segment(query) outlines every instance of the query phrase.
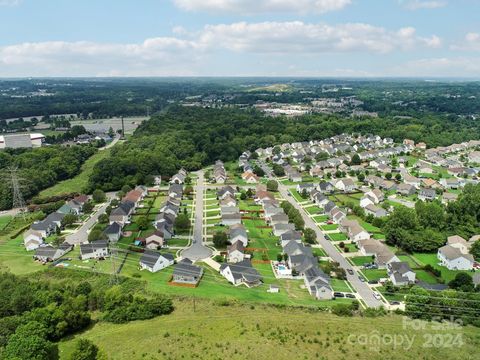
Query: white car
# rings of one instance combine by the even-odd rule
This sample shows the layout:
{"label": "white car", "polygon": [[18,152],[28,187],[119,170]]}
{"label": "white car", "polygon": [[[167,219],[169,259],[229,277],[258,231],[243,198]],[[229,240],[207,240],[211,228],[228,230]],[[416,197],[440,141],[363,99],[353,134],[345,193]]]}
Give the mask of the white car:
{"label": "white car", "polygon": [[378,300],[381,300],[381,297],[379,293],[377,292],[373,292],[374,297]]}

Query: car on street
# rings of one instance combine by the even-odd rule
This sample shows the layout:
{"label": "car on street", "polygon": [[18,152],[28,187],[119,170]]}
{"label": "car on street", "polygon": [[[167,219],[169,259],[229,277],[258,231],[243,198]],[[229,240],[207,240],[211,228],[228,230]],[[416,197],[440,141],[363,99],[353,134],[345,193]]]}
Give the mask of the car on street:
{"label": "car on street", "polygon": [[379,293],[377,292],[373,292],[373,295],[377,300],[381,300],[381,297]]}
{"label": "car on street", "polygon": [[368,283],[371,284],[378,284],[379,283],[378,280],[369,280]]}
{"label": "car on street", "polygon": [[347,269],[347,271],[350,275],[354,275],[354,271],[351,269]]}

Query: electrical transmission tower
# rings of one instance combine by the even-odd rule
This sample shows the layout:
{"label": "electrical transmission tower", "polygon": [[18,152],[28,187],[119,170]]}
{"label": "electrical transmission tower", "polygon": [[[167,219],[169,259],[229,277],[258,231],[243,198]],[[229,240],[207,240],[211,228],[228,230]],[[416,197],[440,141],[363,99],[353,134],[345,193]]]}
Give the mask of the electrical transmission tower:
{"label": "electrical transmission tower", "polygon": [[13,166],[6,169],[6,173],[2,176],[10,185],[12,189],[12,205],[13,209],[18,208],[23,217],[25,217],[26,208],[26,204],[23,197],[21,190],[22,187],[21,182],[26,181],[18,175],[18,167]]}
{"label": "electrical transmission tower", "polygon": [[111,245],[110,248],[110,259],[112,267],[112,272],[110,277],[110,281],[111,285],[115,285],[118,284],[118,277],[116,263],[116,256],[118,256],[118,253],[116,248],[114,247],[116,246]]}

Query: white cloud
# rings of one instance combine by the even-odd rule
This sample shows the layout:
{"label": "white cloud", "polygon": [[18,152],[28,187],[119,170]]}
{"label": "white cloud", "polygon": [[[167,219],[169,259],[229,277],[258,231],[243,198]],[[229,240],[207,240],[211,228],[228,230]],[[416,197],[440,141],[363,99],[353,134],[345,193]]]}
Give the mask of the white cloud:
{"label": "white cloud", "polygon": [[[418,36],[414,28],[407,27],[394,31],[362,23],[333,25],[321,24],[310,24],[296,21],[294,22],[272,22],[250,23],[243,22],[230,24],[208,25],[196,32],[188,33],[186,29],[179,27],[173,29],[174,36],[147,39],[140,43],[102,43],[81,41],[77,42],[53,41],[33,43],[25,43],[0,47],[0,76],[70,76],[120,75],[143,76],[214,74],[219,72],[218,64],[225,55],[236,59],[241,55],[262,56],[266,59],[274,59],[271,54],[279,54],[295,58],[308,57],[312,58],[321,54],[358,53],[367,54],[385,54],[397,51],[407,51],[420,48],[432,48],[440,46],[441,42],[437,36],[425,37]],[[236,67],[243,66],[241,61],[221,65],[232,73],[236,73]],[[239,56],[228,53],[237,52]]]}
{"label": "white cloud", "polygon": [[24,43],[0,48],[0,76],[52,76],[69,75],[75,76],[118,75],[168,75],[174,73],[178,75],[191,75],[191,66],[199,59],[201,52],[198,45],[193,42],[171,37],[147,39],[143,42],[138,44],[110,44],[90,42],[72,42],[54,41],[34,43]]}
{"label": "white cloud", "polygon": [[274,53],[306,53],[339,52],[364,52],[387,53],[397,49],[406,50],[419,46],[436,47],[440,46],[441,40],[435,36],[427,38],[417,36],[415,29],[410,27],[402,28],[397,31],[389,31],[383,28],[361,23],[335,25],[319,24],[309,24],[296,21],[294,22],[273,22],[251,23],[242,22],[238,23],[206,26],[200,37],[200,42],[208,46],[216,46],[239,52]]}
{"label": "white cloud", "polygon": [[453,58],[441,57],[443,58],[428,58],[410,61],[401,67],[394,70],[396,74],[407,76],[435,76],[442,77],[440,76],[457,77],[473,77],[480,78],[480,58],[457,57]]}
{"label": "white cloud", "polygon": [[448,4],[446,0],[400,0],[400,1],[406,8],[410,10],[427,9],[432,9],[441,8],[447,6]]}
{"label": "white cloud", "polygon": [[351,0],[174,0],[175,4],[180,8],[189,11],[227,12],[231,13],[250,14],[280,12],[291,12],[305,14],[312,13],[323,13],[340,10],[351,4]]}
{"label": "white cloud", "polygon": [[453,45],[452,44],[451,49],[455,50],[466,51],[480,51],[480,33],[468,33],[467,35],[466,33],[464,40],[461,44],[457,45]]}

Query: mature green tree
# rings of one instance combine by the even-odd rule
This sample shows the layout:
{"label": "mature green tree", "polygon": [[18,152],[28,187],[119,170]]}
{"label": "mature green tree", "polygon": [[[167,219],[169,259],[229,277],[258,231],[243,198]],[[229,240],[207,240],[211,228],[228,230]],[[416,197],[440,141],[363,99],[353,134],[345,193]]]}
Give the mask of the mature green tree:
{"label": "mature green tree", "polygon": [[278,182],[274,180],[269,180],[267,183],[267,190],[270,191],[274,192],[278,191]]}
{"label": "mature green tree", "polygon": [[473,291],[474,287],[473,281],[472,277],[468,274],[464,272],[461,272],[456,274],[455,278],[448,283],[448,286],[453,289],[455,289],[464,292],[469,292]]}
{"label": "mature green tree", "polygon": [[70,360],[96,360],[98,353],[99,349],[91,340],[85,339],[79,339],[75,344],[74,350],[70,356]]}
{"label": "mature green tree", "polygon": [[213,236],[213,242],[216,248],[223,248],[228,245],[228,237],[226,233],[226,232],[221,231],[217,231]]}
{"label": "mature green tree", "polygon": [[78,216],[74,214],[66,214],[62,220],[61,223],[63,227],[71,225],[77,221],[78,220]]}
{"label": "mature green tree", "polygon": [[191,228],[191,223],[188,215],[183,213],[180,213],[177,217],[175,221],[175,228],[179,231],[185,231]]}
{"label": "mature green tree", "polygon": [[140,230],[144,230],[148,229],[150,222],[147,216],[142,216],[137,220],[137,224]]}
{"label": "mature green tree", "polygon": [[56,354],[56,346],[47,340],[47,331],[44,325],[36,321],[32,321],[18,327],[14,334],[9,339],[6,347],[4,353],[6,359],[18,359],[43,360],[54,359]]}
{"label": "mature green tree", "polygon": [[105,202],[106,198],[105,192],[99,189],[96,189],[92,194],[92,198],[95,203],[101,203]]}
{"label": "mature green tree", "polygon": [[306,228],[303,233],[304,237],[306,243],[311,244],[315,244],[317,239],[317,238],[316,234],[314,230],[310,228]]}
{"label": "mature green tree", "polygon": [[361,164],[361,160],[359,155],[356,153],[352,156],[351,163],[353,165],[359,165]]}
{"label": "mature green tree", "polygon": [[474,256],[475,260],[480,261],[480,240],[476,240],[472,245],[470,249],[470,253]]}
{"label": "mature green tree", "polygon": [[106,236],[103,232],[103,231],[98,229],[94,229],[92,230],[91,230],[88,236],[88,241],[90,242],[100,240],[106,240]]}

